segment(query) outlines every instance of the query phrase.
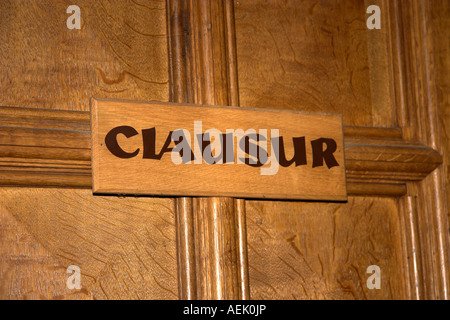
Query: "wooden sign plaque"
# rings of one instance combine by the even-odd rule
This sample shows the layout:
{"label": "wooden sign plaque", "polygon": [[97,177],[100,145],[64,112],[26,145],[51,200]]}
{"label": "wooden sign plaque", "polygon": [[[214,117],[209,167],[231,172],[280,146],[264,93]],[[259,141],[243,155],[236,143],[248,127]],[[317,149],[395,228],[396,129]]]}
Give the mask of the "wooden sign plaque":
{"label": "wooden sign plaque", "polygon": [[118,194],[192,196],[227,196],[241,198],[347,200],[345,173],[342,120],[341,115],[300,113],[300,112],[232,107],[204,106],[168,103],[150,103],[114,100],[91,99],[93,192]]}

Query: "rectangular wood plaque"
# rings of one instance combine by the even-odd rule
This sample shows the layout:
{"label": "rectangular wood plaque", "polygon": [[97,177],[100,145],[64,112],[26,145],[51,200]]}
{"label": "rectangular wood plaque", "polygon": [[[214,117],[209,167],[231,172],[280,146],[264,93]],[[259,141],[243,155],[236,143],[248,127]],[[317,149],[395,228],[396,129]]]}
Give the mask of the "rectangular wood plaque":
{"label": "rectangular wood plaque", "polygon": [[226,196],[244,198],[347,200],[345,172],[342,121],[341,115],[315,114],[287,111],[165,103],[151,103],[97,99],[92,99],[91,106],[93,193],[146,195],[207,196]]}

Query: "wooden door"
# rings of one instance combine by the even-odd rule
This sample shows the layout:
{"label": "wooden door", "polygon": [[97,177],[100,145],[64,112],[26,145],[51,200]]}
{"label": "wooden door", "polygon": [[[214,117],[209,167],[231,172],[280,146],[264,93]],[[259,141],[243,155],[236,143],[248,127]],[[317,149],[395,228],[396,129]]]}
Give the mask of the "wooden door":
{"label": "wooden door", "polygon": [[[450,43],[448,39],[450,8],[445,0],[366,1],[362,0],[319,1],[205,0],[78,1],[71,3],[61,0],[30,1],[10,0],[0,3],[0,299],[447,299],[449,287],[448,225],[449,191],[449,99]],[[91,97],[235,106],[339,113],[343,114],[348,202],[272,201],[254,199],[93,196],[91,192],[89,102]],[[73,3],[81,8],[82,29],[67,29],[67,9]],[[68,290],[66,269],[73,264],[81,269],[81,290]],[[381,29],[367,29],[368,5],[378,5],[381,13]],[[368,289],[368,266],[380,267],[381,289]]]}

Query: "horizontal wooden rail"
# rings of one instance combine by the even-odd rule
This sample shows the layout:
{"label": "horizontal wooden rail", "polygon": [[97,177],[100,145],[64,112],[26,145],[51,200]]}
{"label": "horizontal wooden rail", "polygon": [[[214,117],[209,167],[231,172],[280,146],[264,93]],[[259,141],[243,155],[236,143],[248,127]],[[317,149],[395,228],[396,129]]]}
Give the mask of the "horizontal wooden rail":
{"label": "horizontal wooden rail", "polygon": [[[90,116],[89,112],[65,111],[42,109],[32,109],[12,107],[0,107],[0,186],[41,186],[91,188]],[[422,180],[442,163],[442,157],[437,151],[422,145],[405,142],[402,138],[401,130],[397,128],[379,128],[345,127],[344,132],[347,187],[348,195],[375,195],[400,196],[406,193],[406,182]]]}

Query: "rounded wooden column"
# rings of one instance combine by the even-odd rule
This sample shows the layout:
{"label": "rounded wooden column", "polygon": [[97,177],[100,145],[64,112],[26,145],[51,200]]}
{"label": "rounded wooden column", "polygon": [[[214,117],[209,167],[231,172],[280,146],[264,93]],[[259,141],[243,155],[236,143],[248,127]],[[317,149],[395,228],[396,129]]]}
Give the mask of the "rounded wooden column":
{"label": "rounded wooden column", "polygon": [[[176,214],[178,261],[179,299],[249,299],[245,211],[245,200],[217,197],[208,198],[176,198]],[[238,105],[236,50],[233,1],[229,0],[218,1],[202,0],[197,1],[167,0],[170,68],[169,76],[171,101],[211,105]]]}

